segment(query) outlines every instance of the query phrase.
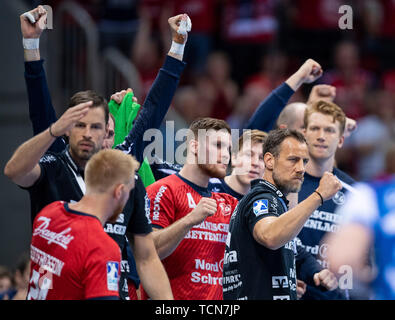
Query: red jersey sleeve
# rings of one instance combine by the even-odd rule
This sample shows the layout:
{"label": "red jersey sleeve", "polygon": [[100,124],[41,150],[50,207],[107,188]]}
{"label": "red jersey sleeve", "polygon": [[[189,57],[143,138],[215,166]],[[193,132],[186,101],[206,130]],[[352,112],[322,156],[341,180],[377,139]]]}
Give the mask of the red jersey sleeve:
{"label": "red jersey sleeve", "polygon": [[109,239],[104,239],[104,241],[99,237],[95,239],[97,244],[89,250],[86,260],[83,277],[83,283],[85,290],[85,299],[89,299],[103,297],[119,297],[119,287],[121,254],[118,245],[108,235],[104,234]]}
{"label": "red jersey sleeve", "polygon": [[176,202],[173,195],[173,191],[170,186],[171,185],[160,183],[161,179],[159,181],[147,187],[147,193],[150,200],[150,216],[151,222],[153,226],[159,226],[164,228],[172,224],[175,220],[175,204]]}

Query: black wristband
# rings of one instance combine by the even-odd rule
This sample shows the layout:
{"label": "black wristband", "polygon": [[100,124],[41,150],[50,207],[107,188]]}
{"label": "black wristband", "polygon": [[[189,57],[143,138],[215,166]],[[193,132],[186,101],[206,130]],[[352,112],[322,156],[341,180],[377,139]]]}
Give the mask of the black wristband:
{"label": "black wristband", "polygon": [[52,123],[49,127],[49,132],[52,137],[57,138],[60,136],[56,136],[52,133],[51,128],[54,123]]}
{"label": "black wristband", "polygon": [[318,194],[321,200],[321,205],[323,205],[324,201],[322,196],[319,192],[315,190],[314,192]]}

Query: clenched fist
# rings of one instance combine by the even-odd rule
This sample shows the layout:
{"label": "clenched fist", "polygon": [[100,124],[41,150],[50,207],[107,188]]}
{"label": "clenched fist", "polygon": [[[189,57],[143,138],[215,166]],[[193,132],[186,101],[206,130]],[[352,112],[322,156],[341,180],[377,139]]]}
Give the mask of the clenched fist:
{"label": "clenched fist", "polygon": [[317,273],[315,273],[313,277],[314,282],[316,286],[320,285],[324,287],[328,290],[330,291],[335,290],[338,286],[338,282],[336,277],[332,272],[327,269],[325,269]]}
{"label": "clenched fist", "polygon": [[299,69],[297,72],[301,78],[304,83],[311,83],[317,80],[323,73],[323,71],[319,63],[318,63],[312,59],[308,59]]}
{"label": "clenched fist", "polygon": [[190,220],[190,224],[193,226],[199,224],[205,220],[208,216],[211,216],[215,214],[217,210],[217,205],[216,200],[210,198],[204,197],[203,197],[198,204],[188,215],[188,216]]}
{"label": "clenched fist", "polygon": [[20,17],[22,36],[26,39],[39,38],[46,27],[47,12],[42,5],[28,12],[35,20],[34,23],[30,21],[28,17],[24,13]]}
{"label": "clenched fist", "polygon": [[341,183],[337,177],[331,173],[329,172],[325,172],[321,179],[318,188],[315,190],[320,193],[323,198],[324,201],[331,199],[338,191],[342,189],[342,187]]}
{"label": "clenched fist", "polygon": [[320,84],[314,86],[311,91],[308,99],[307,104],[311,104],[315,102],[315,101],[322,100],[326,101],[333,102],[336,96],[336,87],[329,85],[324,84]]}
{"label": "clenched fist", "polygon": [[170,26],[172,35],[172,40],[180,44],[184,44],[187,40],[187,31],[184,35],[178,32],[181,24],[181,22],[186,23],[187,23],[188,19],[190,21],[189,17],[185,14],[181,14],[176,16],[168,18],[168,22]]}

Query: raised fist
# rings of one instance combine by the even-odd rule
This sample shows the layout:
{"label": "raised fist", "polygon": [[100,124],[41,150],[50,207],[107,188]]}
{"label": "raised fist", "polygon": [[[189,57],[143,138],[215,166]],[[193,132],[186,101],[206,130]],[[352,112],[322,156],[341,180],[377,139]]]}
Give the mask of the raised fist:
{"label": "raised fist", "polygon": [[321,85],[315,85],[312,89],[309,96],[307,103],[308,104],[310,104],[316,101],[320,100],[324,100],[329,102],[333,102],[336,96],[336,87],[329,85],[323,84],[319,84]]}
{"label": "raised fist", "polygon": [[168,22],[169,24],[171,29],[172,39],[173,41],[178,43],[183,44],[187,41],[187,35],[189,30],[190,32],[191,28],[191,23],[190,19],[187,14],[181,14],[176,16],[168,18]]}
{"label": "raised fist", "polygon": [[[26,39],[39,38],[46,27],[47,12],[42,5],[28,12],[23,14],[20,16],[22,36]],[[29,20],[33,18],[33,21]]]}
{"label": "raised fist", "polygon": [[336,176],[329,172],[325,172],[320,181],[319,186],[316,190],[316,191],[320,193],[323,198],[324,201],[331,199],[338,191],[342,189],[342,187],[341,183]]}
{"label": "raised fist", "polygon": [[318,63],[312,59],[308,59],[299,69],[297,72],[301,78],[301,80],[305,83],[311,83],[315,81],[319,78],[320,78],[323,73],[323,71],[319,63]]}

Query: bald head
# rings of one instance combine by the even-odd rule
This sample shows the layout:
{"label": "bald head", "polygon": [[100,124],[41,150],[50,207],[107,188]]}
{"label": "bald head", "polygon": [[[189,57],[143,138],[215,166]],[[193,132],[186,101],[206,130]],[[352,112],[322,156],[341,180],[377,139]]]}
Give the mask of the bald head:
{"label": "bald head", "polygon": [[276,122],[277,128],[287,128],[291,130],[295,130],[300,131],[304,129],[304,113],[307,107],[305,103],[296,102],[290,104],[286,106],[280,114]]}

